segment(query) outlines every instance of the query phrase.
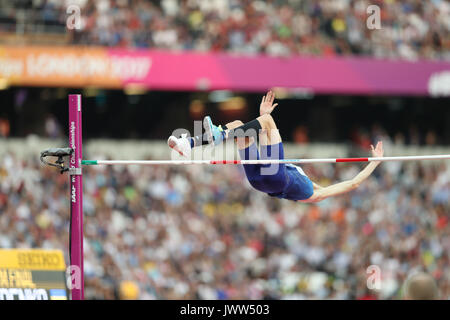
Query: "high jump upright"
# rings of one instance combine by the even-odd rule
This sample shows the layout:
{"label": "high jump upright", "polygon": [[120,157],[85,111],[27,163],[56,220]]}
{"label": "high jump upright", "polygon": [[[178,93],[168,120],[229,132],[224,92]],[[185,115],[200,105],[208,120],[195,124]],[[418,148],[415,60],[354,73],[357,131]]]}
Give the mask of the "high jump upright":
{"label": "high jump upright", "polygon": [[69,162],[70,186],[70,243],[69,247],[70,255],[70,262],[69,275],[72,300],[84,300],[84,274],[83,251],[83,207],[82,198],[83,194],[82,181],[82,168],[81,164],[82,156],[82,123],[81,100],[81,94],[72,94],[68,96],[69,102],[69,145],[73,150]]}

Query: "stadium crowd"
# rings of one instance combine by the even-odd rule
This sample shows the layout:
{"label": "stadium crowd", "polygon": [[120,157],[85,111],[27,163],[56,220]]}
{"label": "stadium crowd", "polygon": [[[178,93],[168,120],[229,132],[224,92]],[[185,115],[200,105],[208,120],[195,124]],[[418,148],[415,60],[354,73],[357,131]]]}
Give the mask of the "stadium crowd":
{"label": "stadium crowd", "polygon": [[[0,23],[0,27],[9,30],[19,20],[16,16],[20,9],[33,9],[32,14],[24,23],[40,23],[44,25],[66,25],[68,4],[77,4],[81,9],[81,28],[73,33],[71,41],[78,44],[148,48],[158,48],[176,50],[221,51],[244,54],[255,54],[264,53],[269,55],[284,56],[295,54],[318,55],[361,55],[382,58],[425,59],[450,59],[450,40],[448,36],[450,29],[450,3],[445,0],[391,0],[387,1],[375,0],[270,0],[266,1],[234,0],[165,0],[159,1],[139,0],[20,0],[0,9],[0,15],[6,23]],[[367,20],[374,11],[367,12],[369,5],[377,5],[380,9],[380,29],[369,29]]]}
{"label": "stadium crowd", "polygon": [[[383,163],[360,188],[349,194],[310,205],[273,198],[253,190],[246,181],[241,166],[208,167],[204,166],[176,167],[165,166],[137,167],[87,167],[84,173],[85,253],[86,299],[134,298],[143,299],[358,299],[396,299],[401,296],[402,284],[409,272],[420,269],[429,272],[438,282],[441,298],[450,299],[450,166],[446,162],[398,163]],[[8,152],[0,160],[0,248],[38,247],[43,248],[60,248],[67,255],[69,219],[68,176],[59,174],[54,168],[44,167],[35,159],[23,160]],[[303,167],[312,179],[323,185],[350,177],[358,171],[359,165],[324,165]],[[380,267],[382,284],[379,290],[368,289],[367,282],[371,264]]]}

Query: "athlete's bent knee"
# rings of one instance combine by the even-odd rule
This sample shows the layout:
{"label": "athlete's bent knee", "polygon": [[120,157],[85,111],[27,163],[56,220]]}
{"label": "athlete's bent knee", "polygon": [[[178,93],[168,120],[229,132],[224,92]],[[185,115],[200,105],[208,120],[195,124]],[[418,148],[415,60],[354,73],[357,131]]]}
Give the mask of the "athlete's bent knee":
{"label": "athlete's bent knee", "polygon": [[276,126],[275,122],[273,118],[270,114],[264,114],[259,118],[261,123],[263,127],[263,128],[267,129],[271,129],[276,128]]}

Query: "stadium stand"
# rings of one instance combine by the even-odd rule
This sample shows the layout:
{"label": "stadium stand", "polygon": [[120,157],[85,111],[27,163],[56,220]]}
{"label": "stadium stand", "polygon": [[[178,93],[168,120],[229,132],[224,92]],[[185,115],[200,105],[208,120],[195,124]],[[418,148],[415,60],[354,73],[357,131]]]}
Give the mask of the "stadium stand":
{"label": "stadium stand", "polygon": [[[221,51],[253,55],[263,53],[268,55],[283,56],[299,54],[327,56],[332,55],[358,55],[383,58],[424,59],[450,59],[450,39],[447,35],[450,29],[450,4],[443,0],[424,1],[416,0],[409,1],[325,0],[315,1],[293,0],[253,1],[205,0],[166,0],[158,1],[136,0],[79,0],[73,1],[45,0],[24,0],[11,2],[3,0],[0,4],[0,32],[64,34],[67,16],[66,9],[68,4],[78,5],[81,10],[81,30],[75,30],[66,37],[66,43],[120,47],[157,48],[176,50]],[[380,7],[382,25],[380,30],[371,30],[366,27],[367,7],[374,4]]]}

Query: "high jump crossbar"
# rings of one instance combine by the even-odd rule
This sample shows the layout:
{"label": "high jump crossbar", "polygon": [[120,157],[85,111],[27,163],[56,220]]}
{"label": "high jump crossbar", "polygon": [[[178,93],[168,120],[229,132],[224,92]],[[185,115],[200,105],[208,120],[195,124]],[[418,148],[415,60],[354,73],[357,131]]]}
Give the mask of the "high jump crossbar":
{"label": "high jump crossbar", "polygon": [[[450,155],[401,156],[395,157],[340,158],[308,159],[251,160],[82,160],[82,103],[80,94],[71,94],[68,96],[69,108],[69,148],[52,148],[41,152],[41,160],[43,163],[57,167],[63,172],[68,172],[70,176],[70,245],[69,243],[71,295],[72,300],[84,300],[84,270],[83,247],[83,212],[82,165],[182,165],[201,164],[205,165],[232,164],[273,164],[282,163],[303,164],[326,163],[389,161],[432,160],[445,159],[450,159]],[[53,163],[44,160],[48,156],[54,156],[59,158]],[[64,157],[69,157],[68,166],[64,166]]]}
{"label": "high jump crossbar", "polygon": [[330,163],[359,162],[374,162],[378,161],[382,162],[393,161],[431,160],[450,159],[450,155],[427,155],[423,156],[407,156],[385,157],[348,158],[333,158],[311,159],[285,159],[263,160],[82,160],[81,165],[191,165],[198,164],[202,165],[235,164],[279,164],[283,163],[298,164]]}

